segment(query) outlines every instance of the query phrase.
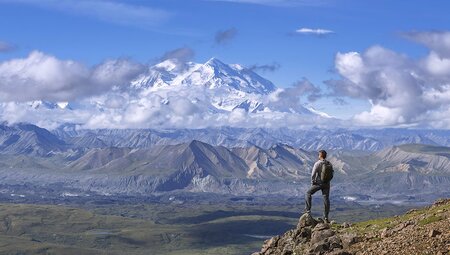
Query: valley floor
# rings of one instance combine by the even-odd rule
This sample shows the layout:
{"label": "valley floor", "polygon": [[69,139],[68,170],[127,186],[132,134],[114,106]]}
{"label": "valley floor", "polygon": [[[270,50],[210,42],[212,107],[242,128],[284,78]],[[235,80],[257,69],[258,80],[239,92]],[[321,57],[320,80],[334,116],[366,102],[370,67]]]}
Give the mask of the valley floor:
{"label": "valley floor", "polygon": [[[0,254],[175,254],[249,254],[260,246],[262,241],[269,236],[280,234],[294,226],[304,206],[302,202],[303,198],[295,197],[218,197],[204,195],[196,197],[177,194],[147,201],[142,200],[102,198],[81,199],[77,198],[43,202],[20,201],[20,197],[15,200],[4,201],[0,205]],[[378,217],[392,216],[406,211],[413,206],[409,205],[377,204],[363,205],[352,202],[332,201],[332,217],[338,221],[360,221]],[[321,199],[313,200],[314,212],[319,217],[321,208]]]}

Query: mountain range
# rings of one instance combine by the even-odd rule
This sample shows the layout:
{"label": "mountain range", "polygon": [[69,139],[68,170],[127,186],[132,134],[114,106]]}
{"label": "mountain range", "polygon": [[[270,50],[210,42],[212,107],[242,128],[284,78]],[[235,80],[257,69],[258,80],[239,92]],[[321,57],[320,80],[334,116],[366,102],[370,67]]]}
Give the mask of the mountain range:
{"label": "mountain range", "polygon": [[[112,130],[104,130],[76,132],[54,132],[29,124],[18,124],[11,126],[1,125],[0,175],[3,184],[25,185],[29,183],[43,187],[58,184],[62,192],[67,189],[104,194],[131,194],[140,195],[179,191],[258,195],[276,194],[283,195],[302,195],[309,184],[311,167],[316,160],[316,151],[306,150],[296,146],[279,143],[263,147],[250,143],[233,146],[216,145],[193,139],[187,142],[168,144],[151,142],[151,136],[141,136],[145,131],[120,130],[128,136],[111,135],[107,136],[108,132],[119,132]],[[333,183],[333,195],[337,197],[352,197],[352,199],[405,199],[420,200],[427,197],[448,196],[448,186],[450,182],[450,148],[442,146],[415,144],[392,145],[374,152],[367,151],[331,150],[329,159],[334,165],[336,173]],[[116,138],[111,141],[104,137]],[[175,136],[171,132],[166,137]],[[225,134],[222,139],[227,140]]]}

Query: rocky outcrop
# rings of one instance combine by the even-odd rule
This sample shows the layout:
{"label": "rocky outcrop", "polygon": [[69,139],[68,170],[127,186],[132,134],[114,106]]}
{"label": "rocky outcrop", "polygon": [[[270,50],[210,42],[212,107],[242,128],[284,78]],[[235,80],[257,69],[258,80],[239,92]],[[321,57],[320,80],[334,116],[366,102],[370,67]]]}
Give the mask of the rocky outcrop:
{"label": "rocky outcrop", "polygon": [[265,241],[260,252],[256,252],[251,255],[298,255],[302,254],[313,255],[345,255],[349,254],[356,255],[389,254],[450,254],[450,199],[439,199],[431,206],[420,209],[414,209],[409,211],[404,215],[381,219],[377,219],[353,224],[346,223],[338,224],[334,223],[330,224],[324,222],[320,219],[314,219],[308,214],[304,214],[300,217],[297,227],[279,236],[275,236]]}
{"label": "rocky outcrop", "polygon": [[280,255],[309,254],[313,255],[318,254],[325,254],[342,255],[353,254],[346,250],[345,248],[358,241],[358,237],[354,234],[348,234],[342,235],[338,233],[338,228],[344,228],[341,225],[326,223],[321,219],[315,219],[309,214],[303,214],[300,218],[298,223],[296,229],[291,230],[280,236],[273,237],[265,241],[263,246],[260,252],[253,253],[252,255]]}

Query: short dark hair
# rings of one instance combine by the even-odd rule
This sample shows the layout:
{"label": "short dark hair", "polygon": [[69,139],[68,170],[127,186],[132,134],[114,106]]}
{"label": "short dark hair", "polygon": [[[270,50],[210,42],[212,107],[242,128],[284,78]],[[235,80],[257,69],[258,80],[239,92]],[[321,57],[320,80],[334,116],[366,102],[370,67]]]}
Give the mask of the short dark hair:
{"label": "short dark hair", "polygon": [[324,150],[320,150],[319,152],[324,159],[327,157],[327,152]]}

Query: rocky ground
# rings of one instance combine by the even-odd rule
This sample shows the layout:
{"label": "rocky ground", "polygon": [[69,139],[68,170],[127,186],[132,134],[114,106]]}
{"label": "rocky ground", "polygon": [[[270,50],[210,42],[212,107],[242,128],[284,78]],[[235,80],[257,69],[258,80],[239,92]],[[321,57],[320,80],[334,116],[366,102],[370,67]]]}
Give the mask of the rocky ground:
{"label": "rocky ground", "polygon": [[273,237],[265,241],[261,251],[251,255],[281,255],[320,254],[345,255],[350,254],[354,255],[377,254],[430,254],[443,255],[450,254],[450,199],[442,199],[436,201],[433,205],[425,208],[411,210],[404,215],[372,220],[353,224],[347,223],[338,224],[334,222],[330,224],[325,223],[320,219],[315,219],[307,214],[302,215],[296,228],[287,232],[282,235]]}

